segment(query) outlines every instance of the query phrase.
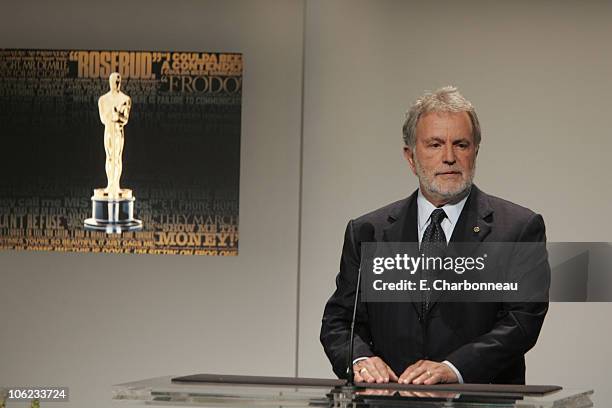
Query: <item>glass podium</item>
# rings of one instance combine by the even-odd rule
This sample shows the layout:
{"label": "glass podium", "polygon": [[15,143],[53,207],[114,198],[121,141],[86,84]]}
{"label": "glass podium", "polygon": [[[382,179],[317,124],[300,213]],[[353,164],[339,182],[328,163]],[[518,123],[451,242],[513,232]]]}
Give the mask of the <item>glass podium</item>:
{"label": "glass podium", "polygon": [[113,386],[113,408],[120,408],[135,405],[191,406],[208,407],[274,407],[278,408],[289,407],[368,408],[456,407],[467,408],[473,407],[568,408],[584,408],[593,406],[591,399],[593,390],[562,389],[542,394],[527,394],[515,392],[489,390],[484,392],[467,388],[463,390],[461,385],[456,385],[457,390],[437,390],[433,387],[414,386],[409,390],[399,390],[397,383],[394,390],[379,384],[372,388],[352,389],[340,386],[333,387],[321,385],[286,385],[210,382],[174,382],[171,376],[167,376],[120,384]]}

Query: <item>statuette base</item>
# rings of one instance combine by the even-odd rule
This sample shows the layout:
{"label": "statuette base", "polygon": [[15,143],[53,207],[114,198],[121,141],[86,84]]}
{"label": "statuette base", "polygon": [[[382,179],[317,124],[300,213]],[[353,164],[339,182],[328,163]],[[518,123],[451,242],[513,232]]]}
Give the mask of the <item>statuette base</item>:
{"label": "statuette base", "polygon": [[[106,197],[95,194],[99,191],[103,193],[105,189],[95,189],[92,198],[92,217],[85,220],[84,225],[85,229],[105,232],[109,234],[114,233],[119,233],[131,231],[138,231],[142,229],[142,221],[134,218],[134,207],[135,197],[132,196],[131,190],[124,189],[120,192],[126,192],[124,198],[109,198],[107,193]],[[129,197],[126,193],[129,192]]]}

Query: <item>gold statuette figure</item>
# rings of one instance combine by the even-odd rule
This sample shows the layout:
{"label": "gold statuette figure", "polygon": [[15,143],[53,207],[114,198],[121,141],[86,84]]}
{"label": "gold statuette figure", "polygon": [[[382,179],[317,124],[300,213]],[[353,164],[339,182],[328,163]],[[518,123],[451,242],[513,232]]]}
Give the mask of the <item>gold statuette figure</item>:
{"label": "gold statuette figure", "polygon": [[130,97],[121,91],[121,76],[117,73],[112,73],[109,79],[110,91],[99,98],[98,103],[99,113],[101,121],[105,126],[104,137],[104,144],[106,155],[106,161],[105,168],[108,181],[106,189],[96,189],[94,195],[99,198],[107,197],[113,199],[131,196],[131,191],[126,189],[122,190],[120,187],[120,179],[122,171],[122,155],[124,143],[124,126],[127,124],[131,107],[131,101]]}
{"label": "gold statuette figure", "polygon": [[98,101],[98,106],[100,118],[105,127],[104,136],[104,145],[106,156],[105,168],[107,179],[107,187],[95,189],[92,199],[92,218],[85,220],[85,229],[105,231],[109,233],[120,233],[124,231],[134,231],[142,228],[142,222],[133,218],[134,204],[135,199],[130,189],[121,189],[120,182],[123,165],[122,155],[124,144],[124,128],[128,121],[131,108],[131,98],[121,91],[121,76],[115,72],[110,75],[109,79],[110,91],[100,97]]}

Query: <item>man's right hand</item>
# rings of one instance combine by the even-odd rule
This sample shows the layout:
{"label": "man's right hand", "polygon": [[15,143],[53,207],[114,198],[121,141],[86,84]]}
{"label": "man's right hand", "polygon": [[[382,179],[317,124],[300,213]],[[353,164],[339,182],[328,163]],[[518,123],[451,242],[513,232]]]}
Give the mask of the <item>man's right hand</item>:
{"label": "man's right hand", "polygon": [[379,357],[371,357],[357,362],[353,365],[354,377],[354,382],[381,383],[386,383],[390,381],[397,382],[398,378],[391,368]]}

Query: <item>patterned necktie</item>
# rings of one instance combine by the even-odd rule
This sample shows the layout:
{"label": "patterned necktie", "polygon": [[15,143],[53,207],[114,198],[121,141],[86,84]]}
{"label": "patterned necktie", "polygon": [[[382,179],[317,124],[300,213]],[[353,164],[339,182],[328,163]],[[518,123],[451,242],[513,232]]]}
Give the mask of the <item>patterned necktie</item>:
{"label": "patterned necktie", "polygon": [[[433,211],[430,217],[430,223],[424,232],[421,242],[420,252],[427,257],[442,256],[445,247],[447,243],[445,234],[441,225],[441,223],[447,216],[443,209],[439,208]],[[422,319],[426,316],[430,306],[430,291],[422,291],[421,312]],[[425,269],[421,269],[421,279],[429,279],[432,271]],[[431,286],[431,282],[429,282],[429,286]]]}

